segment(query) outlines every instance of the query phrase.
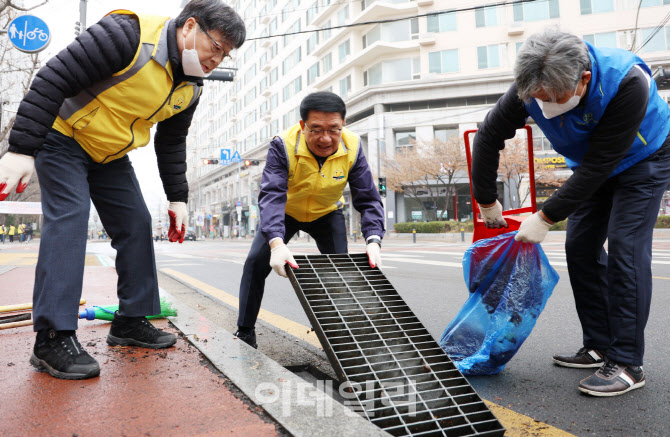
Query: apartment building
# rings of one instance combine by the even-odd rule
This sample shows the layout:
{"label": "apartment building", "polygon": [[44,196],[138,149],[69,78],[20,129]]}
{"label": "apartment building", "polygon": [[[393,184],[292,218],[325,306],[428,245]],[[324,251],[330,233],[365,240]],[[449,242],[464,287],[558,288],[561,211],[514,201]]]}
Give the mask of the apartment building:
{"label": "apartment building", "polygon": [[[233,64],[224,66],[237,69],[233,82],[207,82],[188,140],[188,176],[191,187],[189,206],[192,221],[207,230],[212,226],[227,230],[239,223],[242,232],[253,233],[259,221],[257,199],[263,164],[270,138],[299,121],[299,103],[308,92],[327,90],[340,94],[348,105],[347,126],[362,137],[364,151],[375,176],[384,176],[383,160],[416,141],[446,138],[477,127],[493,104],[509,87],[517,51],[527,36],[553,25],[600,46],[619,47],[635,51],[653,68],[670,66],[670,0],[570,0],[544,0],[498,4],[493,0],[353,0],[236,0],[231,2],[247,23],[248,40],[234,56]],[[430,219],[421,204],[401,193],[389,192],[385,200],[388,230],[396,222]],[[446,208],[450,218],[463,219],[471,215],[467,175],[462,175],[456,198],[432,209]],[[260,166],[226,165],[203,165],[202,158],[219,157],[222,149],[237,153],[244,159],[260,160]],[[558,160],[540,131],[533,130],[536,157]],[[358,216],[345,192],[349,232],[358,230]]]}

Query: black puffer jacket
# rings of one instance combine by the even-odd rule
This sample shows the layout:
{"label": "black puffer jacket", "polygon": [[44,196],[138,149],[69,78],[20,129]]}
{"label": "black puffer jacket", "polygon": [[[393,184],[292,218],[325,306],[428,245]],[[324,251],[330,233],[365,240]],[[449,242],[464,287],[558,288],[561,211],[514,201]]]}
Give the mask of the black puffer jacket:
{"label": "black puffer jacket", "polygon": [[[16,120],[9,137],[9,151],[34,156],[38,153],[58,114],[60,108],[66,98],[74,97],[83,90],[125,68],[132,62],[138,47],[140,38],[139,22],[131,15],[113,14],[105,17],[82,33],[70,45],[48,61],[46,65],[40,69],[18,109]],[[188,184],[186,178],[186,137],[199,99],[192,106],[176,115],[157,124],[154,142],[160,174],[168,200],[186,202],[188,198]],[[185,79],[202,84],[202,79],[184,76],[176,41],[176,25],[171,20],[168,30],[168,50],[173,69],[175,86]]]}

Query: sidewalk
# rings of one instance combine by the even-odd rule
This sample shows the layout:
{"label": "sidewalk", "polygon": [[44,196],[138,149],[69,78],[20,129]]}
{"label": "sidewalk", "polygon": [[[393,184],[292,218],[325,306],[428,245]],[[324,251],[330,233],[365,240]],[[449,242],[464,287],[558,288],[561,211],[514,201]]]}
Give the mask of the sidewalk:
{"label": "sidewalk", "polygon": [[[80,381],[60,380],[36,371],[28,362],[34,341],[32,326],[0,330],[0,384],[3,394],[0,406],[0,435],[16,436],[25,435],[236,435],[242,434],[264,436],[281,435],[281,428],[241,400],[226,378],[216,374],[203,363],[197,350],[181,336],[175,347],[165,350],[155,350],[131,347],[110,347],[104,342],[109,329],[109,323],[81,320],[78,332],[80,342],[101,364],[101,377]],[[115,304],[116,271],[109,267],[86,267],[83,297],[89,305]],[[3,304],[27,303],[31,301],[34,267],[19,267],[3,274],[0,283],[0,294]],[[165,319],[155,322],[159,328],[179,334]]]}
{"label": "sidewalk", "polygon": [[[159,350],[131,347],[110,347],[105,342],[110,322],[79,320],[78,340],[101,365],[101,377],[78,381],[61,380],[36,371],[29,363],[35,336],[31,326],[0,330],[0,418],[0,436],[111,436],[124,435],[197,436],[243,435],[248,436],[327,435],[385,435],[380,430],[362,417],[348,413],[338,403],[333,409],[332,398],[223,330],[161,290],[162,294],[178,308],[179,315],[171,320],[153,320],[156,326],[179,335],[175,347]],[[117,304],[116,293],[117,274],[114,268],[103,266],[93,257],[87,260],[82,296],[87,302],[81,307]],[[0,273],[0,306],[31,302],[35,266],[2,266]],[[330,401],[330,410],[323,411]]]}

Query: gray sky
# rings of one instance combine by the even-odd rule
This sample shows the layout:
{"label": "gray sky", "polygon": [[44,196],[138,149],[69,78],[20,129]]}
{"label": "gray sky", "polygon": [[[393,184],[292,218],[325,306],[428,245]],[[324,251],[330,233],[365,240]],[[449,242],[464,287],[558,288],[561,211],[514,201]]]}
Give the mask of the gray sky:
{"label": "gray sky", "polygon": [[[42,53],[43,60],[45,61],[60,51],[73,41],[75,36],[74,32],[75,22],[79,20],[79,0],[50,0],[48,4],[30,12],[30,14],[37,16],[46,22],[50,29],[51,35],[51,40],[48,47]],[[152,139],[147,146],[133,151],[128,154],[132,161],[146,201],[152,215],[156,215],[158,207],[162,206],[166,215],[167,205],[157,167]],[[160,15],[175,17],[181,9],[179,0],[87,0],[86,24],[89,26],[100,20],[105,14],[118,9],[127,9],[137,13]],[[26,6],[37,3],[35,0],[26,1]]]}

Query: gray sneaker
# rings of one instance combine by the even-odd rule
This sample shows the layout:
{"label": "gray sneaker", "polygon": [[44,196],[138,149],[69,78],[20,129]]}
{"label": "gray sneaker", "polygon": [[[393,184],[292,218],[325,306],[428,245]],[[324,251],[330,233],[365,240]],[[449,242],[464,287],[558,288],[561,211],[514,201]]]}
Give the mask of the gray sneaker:
{"label": "gray sneaker", "polygon": [[615,396],[623,394],[631,390],[643,387],[646,383],[644,373],[642,367],[623,365],[607,359],[605,364],[593,375],[581,381],[579,386],[579,390],[593,396]]}
{"label": "gray sneaker", "polygon": [[599,351],[582,347],[575,355],[554,355],[552,358],[555,364],[566,367],[575,368],[594,368],[601,367],[604,362],[604,355]]}

